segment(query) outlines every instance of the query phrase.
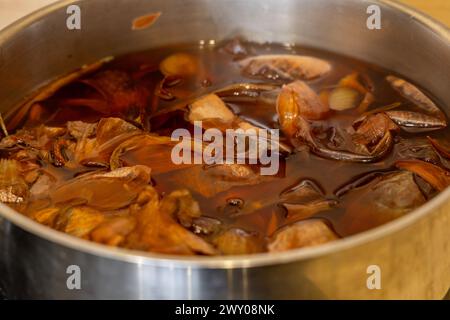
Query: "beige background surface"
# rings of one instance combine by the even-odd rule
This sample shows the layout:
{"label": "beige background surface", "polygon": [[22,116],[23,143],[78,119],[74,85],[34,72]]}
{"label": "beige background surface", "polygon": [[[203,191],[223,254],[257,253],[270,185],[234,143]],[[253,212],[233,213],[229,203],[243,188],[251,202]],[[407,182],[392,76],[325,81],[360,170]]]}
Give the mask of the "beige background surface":
{"label": "beige background surface", "polygon": [[0,0],[0,29],[11,23],[16,20],[25,15],[42,7],[51,3],[56,2],[56,0]]}
{"label": "beige background surface", "polygon": [[[0,0],[0,29],[17,19],[43,6],[57,1],[55,0]],[[421,10],[441,21],[445,23],[450,27],[450,0],[398,0],[404,3],[408,4]]]}
{"label": "beige background surface", "polygon": [[443,22],[450,27],[450,0],[399,0],[402,2],[419,9],[431,16]]}

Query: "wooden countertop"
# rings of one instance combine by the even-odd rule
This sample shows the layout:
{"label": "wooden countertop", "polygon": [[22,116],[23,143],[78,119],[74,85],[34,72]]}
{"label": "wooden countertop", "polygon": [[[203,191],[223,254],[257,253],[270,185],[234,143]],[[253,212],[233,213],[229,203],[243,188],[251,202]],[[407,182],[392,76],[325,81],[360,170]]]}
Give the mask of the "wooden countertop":
{"label": "wooden countertop", "polygon": [[[47,5],[56,1],[57,0],[0,0],[0,29],[23,16],[43,6]],[[450,27],[450,0],[397,0],[423,11],[444,23]]]}

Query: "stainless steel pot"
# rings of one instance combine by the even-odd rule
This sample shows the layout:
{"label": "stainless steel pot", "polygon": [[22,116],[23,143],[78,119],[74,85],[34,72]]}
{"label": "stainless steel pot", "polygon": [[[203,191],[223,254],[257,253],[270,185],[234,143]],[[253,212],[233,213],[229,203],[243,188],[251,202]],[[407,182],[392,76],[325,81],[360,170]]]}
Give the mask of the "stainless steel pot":
{"label": "stainless steel pot", "polygon": [[[443,298],[450,285],[450,189],[447,189],[425,205],[404,217],[373,230],[315,248],[308,248],[282,253],[232,257],[184,258],[113,249],[68,236],[40,225],[0,204],[0,280],[10,298],[178,298],[182,299],[233,298]],[[402,74],[426,87],[450,112],[450,34],[449,30],[425,16],[392,1],[322,0],[209,0],[92,0],[88,1],[63,1],[45,8],[19,21],[0,33],[0,111],[4,113],[28,94],[44,83],[81,65],[108,56],[169,44],[213,39],[218,40],[239,34],[251,40],[295,43],[322,48],[366,60]],[[161,18],[150,28],[139,31],[131,31],[131,22],[136,16],[161,11]],[[370,30],[366,27],[367,7],[375,3],[381,8],[382,30]],[[81,7],[81,30],[66,29],[67,8],[72,3]],[[69,290],[66,283],[69,276],[66,272],[69,265],[78,265],[81,271],[81,290]],[[369,290],[366,284],[368,278],[367,267],[375,264],[381,269],[381,289]]]}

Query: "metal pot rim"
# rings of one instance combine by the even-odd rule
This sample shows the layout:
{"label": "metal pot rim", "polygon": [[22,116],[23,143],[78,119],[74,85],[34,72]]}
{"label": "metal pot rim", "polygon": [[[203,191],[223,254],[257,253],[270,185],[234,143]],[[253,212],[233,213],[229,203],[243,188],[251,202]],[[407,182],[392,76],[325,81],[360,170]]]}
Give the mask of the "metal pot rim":
{"label": "metal pot rim", "polygon": [[[0,202],[0,219],[4,218],[20,228],[48,241],[82,252],[124,262],[175,268],[201,268],[224,269],[257,267],[274,265],[309,259],[331,254],[373,241],[398,231],[404,229],[428,215],[430,215],[445,202],[450,200],[450,188],[448,188],[420,207],[406,215],[388,223],[361,233],[326,244],[317,247],[303,248],[277,253],[265,253],[235,256],[200,257],[200,256],[189,257],[145,252],[120,248],[114,248],[77,238],[42,225],[15,211]],[[379,4],[397,11],[417,21],[433,32],[440,38],[450,43],[450,29],[442,24],[406,5],[401,4],[391,0],[377,0]],[[78,1],[74,0],[62,0],[38,10],[15,22],[0,32],[0,44],[5,42],[11,37],[37,20],[55,11]]]}

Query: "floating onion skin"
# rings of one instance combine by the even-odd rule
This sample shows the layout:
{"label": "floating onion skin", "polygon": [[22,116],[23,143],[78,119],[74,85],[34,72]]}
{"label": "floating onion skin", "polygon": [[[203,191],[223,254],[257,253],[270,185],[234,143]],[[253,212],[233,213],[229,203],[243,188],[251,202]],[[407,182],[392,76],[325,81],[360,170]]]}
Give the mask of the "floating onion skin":
{"label": "floating onion skin", "polygon": [[[0,115],[0,201],[36,222],[73,236],[109,246],[176,255],[235,255],[283,251],[320,245],[373,228],[409,213],[448,187],[450,183],[450,135],[444,110],[427,91],[398,75],[331,53],[294,46],[287,47],[276,44],[258,44],[235,38],[212,46],[182,45],[156,49],[103,60],[85,66],[45,86],[11,113]],[[202,159],[202,155],[211,148],[211,140],[190,136],[180,144],[170,136],[178,128],[188,133],[214,131],[225,140],[228,130],[252,130],[256,133],[279,129],[279,136],[268,136],[256,140],[267,145],[258,150],[276,157],[279,162],[278,170],[269,176],[261,173],[266,165],[251,153],[249,140],[233,162],[173,162],[173,151],[176,146],[190,147],[185,159]],[[153,12],[138,18],[132,24],[132,30],[146,29],[158,20],[160,12]],[[213,153],[219,160],[224,155]]]}

